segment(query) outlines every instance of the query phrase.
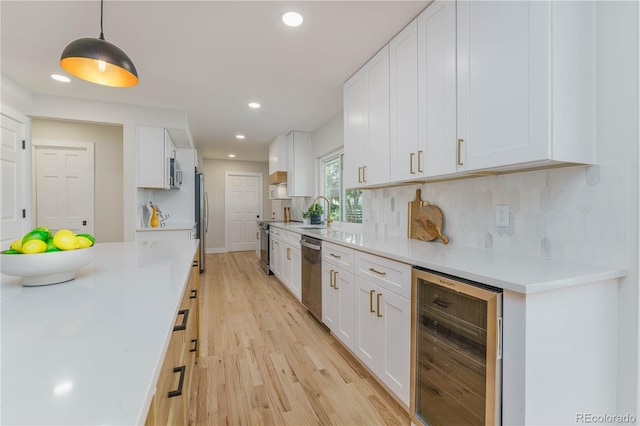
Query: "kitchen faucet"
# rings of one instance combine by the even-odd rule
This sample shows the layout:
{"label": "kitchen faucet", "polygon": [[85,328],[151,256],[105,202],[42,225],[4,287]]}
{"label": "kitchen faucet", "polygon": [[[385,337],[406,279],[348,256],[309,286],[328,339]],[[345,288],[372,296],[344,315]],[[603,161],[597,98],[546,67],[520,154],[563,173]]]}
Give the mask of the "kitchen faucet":
{"label": "kitchen faucet", "polygon": [[316,197],[314,201],[312,202],[311,206],[315,205],[319,199],[323,199],[326,200],[327,204],[327,227],[330,227],[333,221],[331,218],[331,207],[332,203],[331,202],[327,197],[321,195]]}

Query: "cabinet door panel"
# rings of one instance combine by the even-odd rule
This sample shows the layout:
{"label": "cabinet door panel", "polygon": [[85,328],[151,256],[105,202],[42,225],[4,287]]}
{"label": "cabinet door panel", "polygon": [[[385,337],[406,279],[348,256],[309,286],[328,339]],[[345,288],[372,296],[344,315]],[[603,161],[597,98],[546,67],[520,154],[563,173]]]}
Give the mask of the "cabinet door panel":
{"label": "cabinet door panel", "polygon": [[410,383],[410,355],[411,305],[410,300],[385,291],[380,302],[382,328],[381,329],[381,351],[380,374],[383,381],[405,404],[409,405]]}
{"label": "cabinet door panel", "polygon": [[546,112],[548,103],[548,32],[548,2],[476,2],[462,1],[457,3],[458,59],[458,137],[464,140],[464,170],[472,170],[539,160],[548,158],[548,121]]}
{"label": "cabinet door panel", "polygon": [[355,276],[356,300],[356,313],[355,352],[356,356],[368,367],[373,371],[377,371],[379,362],[379,349],[380,339],[378,330],[379,324],[377,320],[375,311],[376,303],[376,295],[378,287],[367,282]]}
{"label": "cabinet door panel", "polygon": [[360,70],[349,79],[344,85],[343,92],[344,112],[344,179],[346,188],[354,188],[362,186],[361,179],[361,173],[362,167],[365,163],[365,155],[367,132],[367,82],[364,70]]}
{"label": "cabinet door panel", "polygon": [[363,178],[365,185],[384,183],[389,182],[389,63],[388,46],[384,46],[367,65],[368,103],[367,147],[361,154],[367,156]]}
{"label": "cabinet door panel", "polygon": [[418,18],[417,38],[418,42],[418,89],[419,109],[418,132],[419,148],[417,169],[424,176],[434,176],[450,174],[456,172],[456,28],[455,3],[450,1],[435,1]]}
{"label": "cabinet door panel", "polygon": [[301,298],[301,250],[297,248],[293,247],[290,250],[290,266],[291,270],[290,277],[290,287],[293,293],[299,301]]}
{"label": "cabinet door panel", "polygon": [[390,86],[390,181],[404,180],[417,176],[418,126],[418,72],[417,21],[414,20],[389,43]]}
{"label": "cabinet door panel", "polygon": [[355,295],[355,283],[353,274],[337,268],[334,274],[335,289],[333,289],[337,294],[337,326],[334,333],[343,344],[353,351],[355,340],[355,317],[354,313]]}
{"label": "cabinet door panel", "polygon": [[322,303],[323,317],[322,321],[333,333],[337,329],[338,319],[338,294],[333,287],[333,274],[335,271],[336,267],[326,262],[322,262]]}

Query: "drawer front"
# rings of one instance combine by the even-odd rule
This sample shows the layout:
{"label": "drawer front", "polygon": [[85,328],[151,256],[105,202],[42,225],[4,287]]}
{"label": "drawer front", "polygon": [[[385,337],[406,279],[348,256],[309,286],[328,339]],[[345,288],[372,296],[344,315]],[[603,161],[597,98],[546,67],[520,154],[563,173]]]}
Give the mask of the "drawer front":
{"label": "drawer front", "polygon": [[332,264],[345,270],[345,271],[353,273],[354,269],[354,250],[346,247],[323,241],[322,248],[322,260]]}
{"label": "drawer front", "polygon": [[409,299],[411,298],[411,266],[406,264],[366,253],[355,251],[355,274],[366,280],[400,296]]}
{"label": "drawer front", "polygon": [[280,228],[274,227],[275,238],[279,239],[279,240],[287,243],[294,247],[300,248],[300,242],[301,235],[298,233],[286,230]]}

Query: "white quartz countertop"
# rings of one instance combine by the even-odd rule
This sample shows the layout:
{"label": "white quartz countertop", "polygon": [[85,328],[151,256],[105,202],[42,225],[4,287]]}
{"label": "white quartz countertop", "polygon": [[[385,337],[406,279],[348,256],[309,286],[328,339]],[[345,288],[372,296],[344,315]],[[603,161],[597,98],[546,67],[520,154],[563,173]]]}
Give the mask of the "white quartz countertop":
{"label": "white quartz countertop", "polygon": [[271,227],[277,227],[313,236],[334,243],[453,276],[524,294],[529,294],[623,277],[627,275],[627,269],[615,268],[555,260],[550,258],[524,255],[494,250],[443,244],[438,240],[427,242],[400,236],[389,236],[336,228],[314,229],[304,229],[302,224],[271,223]]}
{"label": "white quartz countertop", "polygon": [[155,389],[161,365],[198,244],[198,240],[100,243],[95,245],[95,262],[77,271],[75,280],[50,286],[23,287],[18,278],[1,275],[1,380],[2,386],[0,423],[7,425],[37,424],[42,425],[131,425],[144,423]]}
{"label": "white quartz countertop", "polygon": [[140,227],[136,228],[136,232],[160,231],[179,230],[190,230],[194,228],[196,222],[187,222],[181,223],[175,222],[177,223],[166,223],[165,226],[153,227]]}

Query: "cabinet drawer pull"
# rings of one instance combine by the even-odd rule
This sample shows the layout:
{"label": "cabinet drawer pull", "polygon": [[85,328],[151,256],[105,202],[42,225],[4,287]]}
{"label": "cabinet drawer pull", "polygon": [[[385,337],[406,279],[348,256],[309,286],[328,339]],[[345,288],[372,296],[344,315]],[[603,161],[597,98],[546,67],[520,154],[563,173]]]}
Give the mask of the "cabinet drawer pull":
{"label": "cabinet drawer pull", "polygon": [[461,159],[461,144],[463,143],[463,139],[458,139],[457,142],[457,164],[461,166],[464,165]]}
{"label": "cabinet drawer pull", "polygon": [[181,324],[174,326],[173,331],[181,331],[186,329],[188,321],[189,309],[184,309],[186,310],[180,310],[177,315],[183,315],[183,319],[182,324]]}
{"label": "cabinet drawer pull", "polygon": [[362,166],[362,183],[366,183],[367,182],[366,177],[366,167],[368,166]]}
{"label": "cabinet drawer pull", "polygon": [[169,391],[168,394],[168,398],[170,398],[182,395],[182,391],[183,387],[185,374],[186,370],[186,366],[182,365],[184,366],[174,368],[173,371],[175,373],[179,372],[180,374],[178,389],[174,391]]}
{"label": "cabinet drawer pull", "polygon": [[370,290],[370,312],[373,313],[375,312],[373,308],[373,295],[375,292],[375,290]]}
{"label": "cabinet drawer pull", "polygon": [[358,167],[358,182],[361,183],[362,183],[362,167]]}
{"label": "cabinet drawer pull", "polygon": [[198,347],[198,339],[192,339],[191,342],[192,343],[194,344],[193,348],[190,349],[190,352],[196,352]]}
{"label": "cabinet drawer pull", "polygon": [[291,249],[289,248],[287,248],[287,260],[291,260]]}
{"label": "cabinet drawer pull", "polygon": [[341,259],[341,256],[337,255],[333,253],[330,253],[329,255],[337,259]]}
{"label": "cabinet drawer pull", "polygon": [[410,155],[410,174],[415,174],[415,172],[413,168],[413,164],[415,156],[415,153],[411,152]]}
{"label": "cabinet drawer pull", "polygon": [[334,286],[334,278],[333,274],[334,270],[330,270],[329,275],[330,273],[330,287],[333,288]]}
{"label": "cabinet drawer pull", "polygon": [[191,290],[190,300],[191,299],[196,299],[197,297],[197,289],[195,289]]}
{"label": "cabinet drawer pull", "polygon": [[370,269],[369,267],[369,271],[379,275],[382,276],[386,276],[386,272],[377,271],[375,268],[371,267]]}
{"label": "cabinet drawer pull", "polygon": [[382,295],[383,294],[379,293],[377,295],[377,317],[379,318],[383,316],[380,313],[380,298]]}
{"label": "cabinet drawer pull", "polygon": [[337,283],[337,279],[338,271],[334,271],[334,289],[338,290]]}
{"label": "cabinet drawer pull", "polygon": [[422,165],[422,160],[423,152],[424,151],[420,150],[418,152],[418,172],[421,173],[423,172]]}
{"label": "cabinet drawer pull", "polygon": [[197,267],[198,265],[198,261],[196,260],[194,260],[192,265],[193,267]]}

